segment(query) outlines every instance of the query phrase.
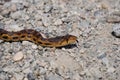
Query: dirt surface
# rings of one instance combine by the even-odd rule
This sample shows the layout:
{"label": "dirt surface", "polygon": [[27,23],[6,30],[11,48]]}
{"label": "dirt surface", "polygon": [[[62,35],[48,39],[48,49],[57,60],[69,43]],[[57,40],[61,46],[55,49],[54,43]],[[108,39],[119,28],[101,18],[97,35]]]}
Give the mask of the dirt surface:
{"label": "dirt surface", "polygon": [[120,35],[120,0],[0,0],[0,28],[10,31],[18,31],[24,29],[33,29],[39,31],[43,36],[50,37],[60,36],[68,34],[74,35],[78,37],[78,43],[76,43],[76,46],[70,47],[72,46],[59,48],[54,49],[54,48],[43,47],[27,41],[19,42],[4,42],[3,43],[1,39],[0,48],[0,80],[119,80],[120,78],[120,39],[110,34],[114,31],[118,35]]}

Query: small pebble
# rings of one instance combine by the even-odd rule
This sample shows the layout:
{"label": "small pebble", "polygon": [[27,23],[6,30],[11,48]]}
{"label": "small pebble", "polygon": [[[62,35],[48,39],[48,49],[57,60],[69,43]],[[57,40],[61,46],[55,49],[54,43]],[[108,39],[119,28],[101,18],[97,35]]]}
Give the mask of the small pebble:
{"label": "small pebble", "polygon": [[118,16],[120,16],[120,11],[115,11],[111,14]]}
{"label": "small pebble", "polygon": [[79,50],[80,54],[84,54],[85,53],[85,49],[83,48]]}
{"label": "small pebble", "polygon": [[107,22],[110,23],[119,23],[120,21],[120,17],[116,16],[108,16],[106,19]]}
{"label": "small pebble", "polygon": [[23,74],[15,74],[16,80],[23,80],[24,76]]}
{"label": "small pebble", "polygon": [[7,10],[4,10],[0,13],[4,16],[9,14],[9,10],[5,9]]}
{"label": "small pebble", "polygon": [[111,67],[109,67],[107,71],[107,72],[112,73],[115,71],[115,68]]}
{"label": "small pebble", "polygon": [[57,25],[61,25],[62,24],[62,20],[61,19],[57,19],[59,20],[56,20],[54,24]]}
{"label": "small pebble", "polygon": [[49,75],[50,76],[46,79],[49,80],[62,80],[62,77],[58,75],[51,75],[53,74]]}
{"label": "small pebble", "polygon": [[20,11],[16,11],[18,12],[11,13],[11,17],[14,19],[19,19],[22,15],[23,13]]}
{"label": "small pebble", "polygon": [[24,80],[28,80],[29,79],[25,77]]}
{"label": "small pebble", "polygon": [[110,9],[111,7],[110,3],[108,2],[109,1],[103,0],[101,4],[101,7],[104,9]]}
{"label": "small pebble", "polygon": [[28,45],[32,43],[28,41],[22,41],[22,45]]}
{"label": "small pebble", "polygon": [[106,58],[102,58],[102,62],[107,68],[109,65],[109,60],[105,57]]}
{"label": "small pebble", "polygon": [[112,35],[116,37],[120,38],[120,24],[117,24],[113,26],[113,28]]}
{"label": "small pebble", "polygon": [[14,24],[9,26],[10,31],[15,31],[13,32],[18,31],[19,31],[23,29],[23,28],[18,26],[17,24]]}
{"label": "small pebble", "polygon": [[37,45],[33,44],[32,47],[33,49],[37,49]]}
{"label": "small pebble", "polygon": [[49,15],[43,15],[42,18],[42,22],[44,26],[50,26],[51,22],[52,21],[50,17],[46,17]]}
{"label": "small pebble", "polygon": [[15,4],[12,4],[11,7],[11,11],[13,12],[17,10],[17,8]]}
{"label": "small pebble", "polygon": [[4,19],[3,18],[2,14],[1,16],[0,14],[0,20]]}
{"label": "small pebble", "polygon": [[40,74],[42,74],[42,75],[46,73],[46,70],[42,68],[40,70]]}
{"label": "small pebble", "polygon": [[28,80],[35,80],[35,76],[31,73],[28,73],[27,76]]}
{"label": "small pebble", "polygon": [[29,68],[27,68],[23,70],[24,71],[22,72],[27,74],[32,72],[33,71]]}
{"label": "small pebble", "polygon": [[28,2],[25,2],[23,3],[24,7],[28,8],[30,5]]}
{"label": "small pebble", "polygon": [[74,80],[81,80],[80,75],[77,73],[75,73],[73,77]]}
{"label": "small pebble", "polygon": [[100,59],[104,58],[105,56],[106,58],[106,54],[104,53],[100,53],[97,58]]}
{"label": "small pebble", "polygon": [[13,57],[14,62],[15,61],[19,61],[23,59],[24,57],[23,52],[17,52]]}
{"label": "small pebble", "polygon": [[44,11],[47,12],[51,11],[52,9],[52,5],[46,5]]}

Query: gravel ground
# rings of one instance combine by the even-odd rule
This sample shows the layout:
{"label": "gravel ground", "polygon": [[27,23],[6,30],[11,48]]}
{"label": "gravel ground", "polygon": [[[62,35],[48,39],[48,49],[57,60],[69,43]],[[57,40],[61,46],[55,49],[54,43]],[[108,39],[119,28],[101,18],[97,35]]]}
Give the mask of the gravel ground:
{"label": "gravel ground", "polygon": [[10,31],[18,31],[24,29],[34,29],[40,32],[45,34],[46,36],[53,37],[67,34],[71,34],[77,36],[78,40],[77,47],[66,48],[64,47],[60,49],[56,49],[38,46],[36,44],[26,41],[21,42],[23,43],[17,42],[11,42],[13,43],[5,42],[0,44],[0,80],[119,80],[120,78],[120,39],[113,36],[111,33],[113,31],[118,35],[120,35],[120,0],[0,0],[0,28]]}

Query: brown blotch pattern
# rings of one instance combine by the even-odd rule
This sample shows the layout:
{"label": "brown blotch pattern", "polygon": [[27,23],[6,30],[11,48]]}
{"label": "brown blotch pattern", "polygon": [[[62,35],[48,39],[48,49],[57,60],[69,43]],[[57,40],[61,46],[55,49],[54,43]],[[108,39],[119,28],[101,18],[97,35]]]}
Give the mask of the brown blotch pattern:
{"label": "brown blotch pattern", "polygon": [[54,38],[43,38],[41,34],[38,32],[32,29],[25,29],[20,31],[14,32],[10,32],[3,29],[0,29],[0,39],[4,40],[5,41],[25,41],[23,40],[28,41],[30,41],[42,46],[55,47],[59,47],[69,45],[70,43],[74,43],[77,39],[78,38],[72,35],[58,36]]}

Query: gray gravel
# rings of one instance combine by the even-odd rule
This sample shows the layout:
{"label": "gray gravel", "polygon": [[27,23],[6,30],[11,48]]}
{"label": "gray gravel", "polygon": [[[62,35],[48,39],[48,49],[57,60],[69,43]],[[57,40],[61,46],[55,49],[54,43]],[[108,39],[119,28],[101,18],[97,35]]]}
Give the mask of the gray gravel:
{"label": "gray gravel", "polygon": [[[120,78],[120,39],[115,37],[120,35],[120,0],[0,0],[0,28],[10,31],[18,31],[24,29],[34,29],[42,33],[44,37],[46,36],[53,37],[67,34],[71,34],[77,36],[78,40],[77,47],[66,48],[64,47],[60,49],[56,49],[38,46],[35,44],[27,41],[23,41],[22,43],[18,42],[14,42],[10,43],[8,42],[0,43],[0,80],[119,80]],[[110,34],[114,32],[115,35]]]}

